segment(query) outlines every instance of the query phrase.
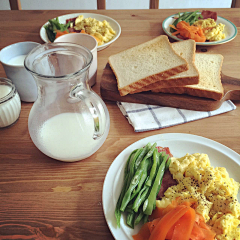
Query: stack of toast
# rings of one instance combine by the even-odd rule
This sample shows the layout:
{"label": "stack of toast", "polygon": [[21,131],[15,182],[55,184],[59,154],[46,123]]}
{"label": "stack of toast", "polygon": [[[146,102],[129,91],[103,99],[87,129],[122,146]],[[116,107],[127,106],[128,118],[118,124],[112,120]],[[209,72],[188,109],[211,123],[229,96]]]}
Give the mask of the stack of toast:
{"label": "stack of toast", "polygon": [[166,93],[183,94],[220,100],[223,96],[224,92],[221,81],[221,71],[223,60],[223,56],[219,54],[196,53],[196,44],[194,40],[186,40],[170,44],[167,36],[162,35],[149,41],[111,56],[109,58],[109,63],[116,77],[118,86],[118,90],[121,96],[147,91]]}

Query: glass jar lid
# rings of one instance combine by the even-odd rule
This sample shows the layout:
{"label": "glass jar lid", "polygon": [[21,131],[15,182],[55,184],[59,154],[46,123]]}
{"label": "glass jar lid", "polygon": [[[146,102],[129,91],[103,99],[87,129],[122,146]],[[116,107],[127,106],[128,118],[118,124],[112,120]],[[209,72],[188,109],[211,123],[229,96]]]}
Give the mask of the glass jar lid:
{"label": "glass jar lid", "polygon": [[10,79],[5,78],[1,77],[0,78],[0,87],[3,86],[7,86],[11,89],[10,90],[6,92],[6,96],[3,92],[2,94],[0,89],[0,104],[1,104],[11,99],[15,96],[17,91],[16,90],[15,86]]}

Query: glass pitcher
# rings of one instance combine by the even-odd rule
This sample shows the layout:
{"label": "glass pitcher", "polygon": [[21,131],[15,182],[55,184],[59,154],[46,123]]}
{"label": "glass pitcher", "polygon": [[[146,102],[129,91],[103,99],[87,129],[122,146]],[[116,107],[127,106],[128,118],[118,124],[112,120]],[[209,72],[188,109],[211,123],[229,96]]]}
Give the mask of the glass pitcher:
{"label": "glass pitcher", "polygon": [[58,160],[72,162],[87,158],[97,151],[102,145],[106,139],[109,131],[110,123],[109,114],[106,106],[100,97],[89,88],[88,81],[88,73],[93,57],[91,52],[86,47],[71,43],[47,43],[34,48],[27,56],[24,63],[25,67],[34,77],[38,86],[38,97],[34,104],[29,114],[28,125],[30,135],[32,140],[38,149],[48,156]]}

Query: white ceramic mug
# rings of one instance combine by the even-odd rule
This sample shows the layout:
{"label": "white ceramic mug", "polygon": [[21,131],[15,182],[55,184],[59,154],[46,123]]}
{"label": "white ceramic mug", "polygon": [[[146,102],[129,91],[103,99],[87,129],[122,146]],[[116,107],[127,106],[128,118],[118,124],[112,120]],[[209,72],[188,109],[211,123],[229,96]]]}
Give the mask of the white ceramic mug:
{"label": "white ceramic mug", "polygon": [[92,86],[96,83],[97,71],[97,47],[98,45],[96,39],[90,35],[81,33],[72,33],[70,34],[66,34],[56,38],[54,42],[68,42],[78,44],[83,46],[89,49],[93,55],[93,60],[91,65],[89,69],[89,85]]}
{"label": "white ceramic mug", "polygon": [[[33,42],[19,42],[8,46],[4,48],[0,51],[0,60],[7,76],[14,84],[19,94],[21,101],[30,102],[34,102],[37,98],[37,86],[35,81],[31,74],[26,70],[23,63],[24,59],[25,58],[21,58],[21,62],[19,56],[20,57],[23,57],[29,53],[32,49],[39,45],[39,43]],[[12,60],[17,58],[19,58],[18,60],[14,61]]]}

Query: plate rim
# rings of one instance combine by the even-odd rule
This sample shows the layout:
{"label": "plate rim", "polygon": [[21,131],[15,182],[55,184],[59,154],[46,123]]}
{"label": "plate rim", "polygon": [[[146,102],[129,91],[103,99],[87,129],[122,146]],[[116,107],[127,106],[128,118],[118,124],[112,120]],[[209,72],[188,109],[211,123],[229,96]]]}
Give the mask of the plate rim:
{"label": "plate rim", "polygon": [[[118,160],[118,158],[130,149],[135,145],[139,144],[141,142],[151,142],[156,141],[150,139],[159,138],[159,141],[164,140],[174,140],[181,139],[185,140],[186,139],[196,143],[207,145],[208,143],[212,144],[207,146],[210,147],[219,152],[226,155],[227,154],[229,158],[231,158],[234,162],[240,166],[240,154],[228,147],[216,141],[209,138],[203,137],[199,135],[190,134],[186,133],[165,133],[161,134],[158,134],[149,136],[136,141],[121,151],[112,162],[108,169],[108,170],[105,176],[103,185],[102,194],[102,206],[104,214],[105,220],[112,235],[115,239],[118,239],[108,220],[107,221],[106,213],[105,198],[108,197],[104,195],[107,189],[107,181],[109,177],[111,168],[115,165]],[[126,160],[122,162],[123,165],[126,161]],[[126,234],[123,230],[123,234],[126,235]],[[122,228],[118,228],[117,230],[121,229]]]}
{"label": "plate rim", "polygon": [[[238,31],[236,25],[229,20],[223,17],[219,16],[216,17],[223,19],[228,22],[232,25],[234,29],[234,33],[228,40],[224,40],[224,39],[218,42],[196,42],[196,45],[205,46],[210,46],[223,44],[232,41],[237,35]],[[162,24],[163,31],[170,37],[175,40],[180,41],[185,41],[182,39],[180,39],[174,36],[169,32],[165,26],[165,22],[169,19],[177,15],[177,13],[176,13],[164,19],[163,23]],[[184,12],[179,13],[181,14]]]}
{"label": "plate rim", "polygon": [[[74,13],[66,14],[54,17],[55,18],[64,17],[68,15],[70,16],[73,15],[82,15],[87,14],[96,16],[100,16],[106,18],[111,19],[111,21],[115,22],[115,23],[118,27],[118,32],[114,38],[110,41],[104,44],[97,47],[98,50],[100,50],[107,47],[108,46],[119,38],[121,34],[121,27],[119,23],[114,19],[106,15],[94,13],[85,12],[81,13],[81,12],[79,13]],[[49,22],[47,21],[41,26],[39,31],[40,37],[45,43],[49,43],[51,41],[46,41],[42,35],[41,33],[44,29],[44,26]],[[47,35],[46,36],[47,38]]]}

